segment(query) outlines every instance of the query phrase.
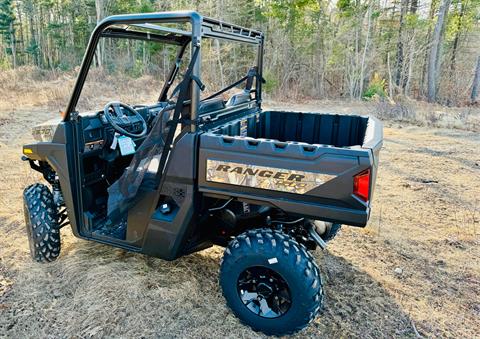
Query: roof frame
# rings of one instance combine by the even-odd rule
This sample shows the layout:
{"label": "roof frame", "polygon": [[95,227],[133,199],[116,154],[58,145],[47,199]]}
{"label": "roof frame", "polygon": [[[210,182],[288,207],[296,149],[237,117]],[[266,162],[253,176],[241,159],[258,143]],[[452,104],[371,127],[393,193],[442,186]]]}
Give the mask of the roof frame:
{"label": "roof frame", "polygon": [[252,29],[247,28],[233,24],[210,18],[204,16],[202,24],[202,34],[204,37],[224,39],[228,40],[232,40],[240,42],[256,44],[260,44],[263,39],[263,33],[259,31]]}
{"label": "roof frame", "polygon": [[114,27],[110,27],[101,32],[101,37],[116,38],[124,38],[137,40],[158,42],[177,45],[181,46],[185,44],[190,38],[186,36],[180,35],[170,34],[164,35],[147,32],[143,32]]}

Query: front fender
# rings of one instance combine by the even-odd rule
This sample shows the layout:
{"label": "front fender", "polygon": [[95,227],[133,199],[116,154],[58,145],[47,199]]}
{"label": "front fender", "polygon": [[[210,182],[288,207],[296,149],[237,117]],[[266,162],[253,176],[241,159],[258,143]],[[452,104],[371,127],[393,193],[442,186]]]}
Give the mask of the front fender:
{"label": "front fender", "polygon": [[[55,137],[53,142],[40,142],[23,145],[23,154],[28,160],[32,160],[30,163],[34,161],[45,162],[55,171],[58,176],[68,215],[72,231],[77,236],[79,236],[77,215],[76,210],[75,188],[71,184],[75,182],[73,166],[73,150],[68,150],[68,143],[55,142]],[[33,163],[32,168],[37,170],[42,168],[41,167],[35,168]]]}

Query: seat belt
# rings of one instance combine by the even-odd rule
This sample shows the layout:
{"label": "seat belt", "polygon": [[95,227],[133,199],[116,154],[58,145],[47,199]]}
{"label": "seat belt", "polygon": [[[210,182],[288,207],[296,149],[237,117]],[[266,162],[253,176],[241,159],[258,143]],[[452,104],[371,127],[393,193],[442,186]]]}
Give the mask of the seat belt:
{"label": "seat belt", "polygon": [[[247,80],[247,85],[246,83],[245,91],[250,91],[253,85],[253,82],[254,78],[259,76],[258,72],[258,68],[255,66],[256,67],[251,67],[248,72],[247,75],[235,82],[228,86],[213,94],[202,100],[203,101],[211,99],[237,86],[246,80]],[[265,83],[265,80],[263,78],[261,79],[262,83]]]}
{"label": "seat belt", "polygon": [[254,78],[258,75],[258,68],[255,66],[250,68],[247,74],[246,84],[245,89],[246,92],[250,92],[251,88],[252,90]]}

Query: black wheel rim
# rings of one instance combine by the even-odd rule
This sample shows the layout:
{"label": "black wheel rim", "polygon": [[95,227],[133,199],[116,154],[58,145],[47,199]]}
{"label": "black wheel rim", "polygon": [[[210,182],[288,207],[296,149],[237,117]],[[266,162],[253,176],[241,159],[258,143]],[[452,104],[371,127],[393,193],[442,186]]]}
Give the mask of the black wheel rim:
{"label": "black wheel rim", "polygon": [[240,275],[237,282],[237,288],[239,296],[243,303],[250,311],[263,318],[277,318],[285,314],[289,309],[291,305],[291,294],[287,283],[278,273],[266,267],[260,266],[255,266],[246,269]]}

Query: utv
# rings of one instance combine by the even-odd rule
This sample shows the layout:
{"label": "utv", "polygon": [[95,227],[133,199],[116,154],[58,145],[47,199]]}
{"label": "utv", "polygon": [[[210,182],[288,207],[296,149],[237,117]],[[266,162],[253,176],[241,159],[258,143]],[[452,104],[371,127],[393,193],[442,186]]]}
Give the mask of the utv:
{"label": "utv", "polygon": [[[219,281],[228,305],[240,320],[254,329],[272,335],[292,333],[305,327],[320,311],[324,297],[320,271],[309,251],[326,246],[343,224],[364,227],[368,222],[382,139],[382,125],[376,118],[367,116],[271,111],[262,111],[262,68],[264,36],[261,32],[205,17],[191,11],[110,16],[99,23],[92,34],[71,98],[61,120],[35,127],[33,133],[37,142],[23,146],[23,158],[35,170],[41,173],[49,186],[37,182],[24,190],[24,210],[31,255],[36,262],[54,261],[60,254],[60,228],[69,224],[75,236],[168,260],[172,260],[217,244],[225,247]],[[146,105],[110,102],[96,112],[77,112],[77,104],[90,68],[95,65],[96,47],[103,37],[157,42],[176,49],[176,56],[156,102]],[[203,99],[200,92],[204,89],[200,64],[203,43],[208,39],[226,40],[255,46],[256,60],[244,78]],[[219,96],[240,86],[241,90],[225,100]],[[188,29],[173,28],[171,24],[186,24]],[[179,72],[180,66],[186,59],[185,72]]]}

